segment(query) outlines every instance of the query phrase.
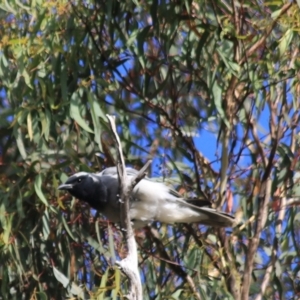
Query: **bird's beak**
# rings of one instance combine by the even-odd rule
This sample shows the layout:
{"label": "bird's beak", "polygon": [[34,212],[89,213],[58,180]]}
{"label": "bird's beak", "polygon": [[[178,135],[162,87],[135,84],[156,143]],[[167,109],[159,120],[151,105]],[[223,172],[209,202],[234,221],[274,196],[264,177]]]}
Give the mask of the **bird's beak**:
{"label": "bird's beak", "polygon": [[73,185],[71,184],[61,184],[58,188],[58,190],[71,190],[73,187]]}

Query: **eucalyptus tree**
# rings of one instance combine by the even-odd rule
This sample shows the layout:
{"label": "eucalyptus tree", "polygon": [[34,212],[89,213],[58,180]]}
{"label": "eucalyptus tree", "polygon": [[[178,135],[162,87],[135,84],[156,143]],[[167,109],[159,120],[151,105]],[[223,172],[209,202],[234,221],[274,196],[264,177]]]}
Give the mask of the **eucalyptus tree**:
{"label": "eucalyptus tree", "polygon": [[150,158],[154,159],[151,175],[166,182],[187,196],[210,200],[214,207],[236,215],[238,227],[220,230],[195,224],[180,224],[173,226],[156,223],[136,233],[143,286],[144,299],[210,299],[287,298],[299,292],[299,174],[299,35],[299,7],[294,2],[265,2],[224,0],[202,1],[181,0],[163,1],[36,1],[4,1],[0,9],[0,78],[1,82],[0,105],[1,116],[0,123],[1,178],[0,185],[0,224],[1,293],[3,299],[36,299],[61,299],[73,295],[80,298],[103,299],[107,296],[117,300],[126,294],[128,281],[115,266],[115,262],[126,254],[120,230],[88,207],[56,189],[72,173],[79,171],[99,171],[116,163],[116,152],[105,114],[116,114],[126,163],[138,169]]}

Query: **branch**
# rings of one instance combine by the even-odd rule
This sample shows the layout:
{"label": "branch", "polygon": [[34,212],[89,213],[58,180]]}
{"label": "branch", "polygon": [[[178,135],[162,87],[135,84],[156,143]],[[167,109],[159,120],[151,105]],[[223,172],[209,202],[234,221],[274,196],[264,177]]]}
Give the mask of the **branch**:
{"label": "branch", "polygon": [[129,202],[131,194],[135,184],[139,182],[145,175],[144,171],[146,166],[148,167],[151,162],[148,161],[146,165],[137,175],[133,180],[128,179],[120,140],[116,128],[115,117],[110,115],[106,115],[108,119],[110,126],[115,138],[118,149],[119,158],[117,167],[118,171],[120,186],[121,212],[121,227],[125,234],[125,239],[126,245],[128,249],[127,257],[116,263],[120,266],[123,273],[125,274],[129,281],[129,291],[128,298],[131,300],[142,300],[142,287],[141,280],[138,268],[138,260],[137,247],[131,223],[129,212]]}
{"label": "branch", "polygon": [[266,221],[267,217],[268,203],[271,196],[271,189],[272,181],[270,177],[264,183],[263,181],[260,193],[261,195],[264,190],[265,196],[261,198],[258,211],[257,218],[256,230],[254,236],[250,239],[248,247],[248,251],[246,256],[245,267],[245,272],[243,278],[243,282],[241,298],[242,299],[248,300],[252,274],[254,262],[255,257],[259,243],[260,235],[264,228]]}
{"label": "branch", "polygon": [[193,295],[197,300],[201,300],[202,299],[199,292],[198,292],[195,284],[193,280],[189,274],[182,268],[182,266],[174,264],[166,251],[166,250],[160,239],[159,239],[157,231],[153,228],[149,228],[151,229],[146,231],[146,232],[149,238],[156,244],[157,250],[159,253],[162,259],[167,262],[170,268],[175,274],[181,278],[186,281],[190,288],[193,293]]}
{"label": "branch", "polygon": [[300,197],[292,197],[294,198],[289,198],[285,200],[286,202],[286,207],[291,206],[296,206],[300,205]]}
{"label": "branch", "polygon": [[134,186],[138,184],[140,180],[141,181],[145,176],[147,174],[145,173],[146,171],[149,167],[152,162],[152,160],[148,160],[145,165],[141,168],[138,174],[131,179],[131,185],[133,190]]}
{"label": "branch", "polygon": [[246,61],[248,57],[249,57],[262,46],[263,46],[267,39],[270,35],[277,24],[280,17],[289,10],[289,8],[293,5],[293,1],[289,2],[282,6],[281,11],[273,21],[273,22],[270,27],[261,38],[248,49],[246,55],[244,56],[243,57],[239,63],[241,65]]}
{"label": "branch", "polygon": [[276,237],[274,240],[272,251],[271,261],[270,261],[269,265],[266,270],[263,280],[262,280],[260,293],[256,296],[255,300],[262,300],[267,289],[270,284],[270,282],[277,259],[277,252],[278,242]]}
{"label": "branch", "polygon": [[226,200],[226,192],[228,181],[228,177],[227,172],[229,161],[228,154],[229,142],[230,136],[229,138],[230,132],[227,127],[223,132],[222,143],[222,149],[221,168],[220,189],[220,193],[219,198],[217,202],[217,208],[218,208],[222,207]]}

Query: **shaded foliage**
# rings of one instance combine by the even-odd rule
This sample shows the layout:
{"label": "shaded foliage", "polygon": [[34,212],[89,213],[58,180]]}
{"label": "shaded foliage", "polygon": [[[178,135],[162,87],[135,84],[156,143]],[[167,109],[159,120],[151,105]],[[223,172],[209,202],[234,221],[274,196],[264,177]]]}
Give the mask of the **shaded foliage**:
{"label": "shaded foliage", "polygon": [[170,226],[157,224],[137,233],[140,255],[140,268],[144,284],[144,299],[206,299],[290,298],[299,293],[299,185],[299,35],[299,7],[293,2],[271,3],[220,1],[66,1],[38,1],[7,1],[0,6],[0,80],[2,90],[0,96],[0,171],[0,274],[1,295],[3,299],[39,298],[44,299],[63,299],[74,294],[80,298],[102,299],[106,297],[121,298],[126,294],[127,281],[114,266],[114,261],[126,254],[119,230],[80,202],[58,192],[57,187],[69,174],[81,170],[94,172],[115,164],[115,149],[105,118],[105,113],[116,114],[119,124],[119,130],[128,164],[138,168],[149,158],[154,158],[152,174],[176,187],[183,195],[209,198],[217,208],[233,212],[243,225],[234,229],[218,230],[194,224]]}

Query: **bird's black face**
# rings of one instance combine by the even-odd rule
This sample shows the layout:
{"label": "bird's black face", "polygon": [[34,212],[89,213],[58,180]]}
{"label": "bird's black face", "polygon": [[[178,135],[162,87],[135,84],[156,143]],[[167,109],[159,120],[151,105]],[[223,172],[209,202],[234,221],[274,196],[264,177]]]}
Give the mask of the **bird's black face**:
{"label": "bird's black face", "polygon": [[58,187],[59,190],[66,190],[73,196],[83,201],[89,202],[88,201],[91,193],[93,193],[93,181],[89,174],[84,172],[80,172],[68,178],[68,180],[63,184]]}

